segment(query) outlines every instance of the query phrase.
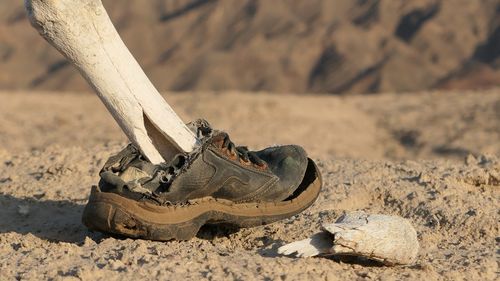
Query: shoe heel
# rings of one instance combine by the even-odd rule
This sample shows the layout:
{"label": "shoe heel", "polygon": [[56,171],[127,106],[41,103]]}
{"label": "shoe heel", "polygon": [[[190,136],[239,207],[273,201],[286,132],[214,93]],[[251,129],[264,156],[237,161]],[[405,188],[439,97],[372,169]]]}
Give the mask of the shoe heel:
{"label": "shoe heel", "polygon": [[85,208],[83,213],[82,220],[83,224],[87,226],[89,229],[128,236],[134,238],[146,236],[148,228],[141,224],[133,217],[129,215],[118,207],[106,202],[89,202]]}
{"label": "shoe heel", "polygon": [[85,207],[83,212],[82,219],[82,223],[90,229],[93,230],[106,231],[110,231],[110,220],[112,216],[112,206],[108,204],[98,203],[93,203],[89,202]]}
{"label": "shoe heel", "polygon": [[194,238],[201,227],[208,219],[208,215],[206,214],[185,222],[177,224],[154,224],[138,219],[128,212],[119,204],[114,204],[110,200],[103,201],[96,198],[91,195],[91,197],[83,212],[82,219],[83,224],[92,230],[105,232],[135,238],[144,238],[153,240],[166,241],[174,239],[179,240],[188,240]]}

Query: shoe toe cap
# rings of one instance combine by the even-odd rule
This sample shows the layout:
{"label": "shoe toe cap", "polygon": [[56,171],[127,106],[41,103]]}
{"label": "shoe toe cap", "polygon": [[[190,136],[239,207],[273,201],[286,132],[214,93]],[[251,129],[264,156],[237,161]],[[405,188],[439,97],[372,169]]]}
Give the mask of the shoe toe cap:
{"label": "shoe toe cap", "polygon": [[263,160],[266,161],[271,171],[280,179],[277,187],[264,196],[268,199],[275,201],[280,201],[285,199],[290,196],[301,183],[308,165],[307,154],[302,147],[295,145],[287,145],[285,146],[272,147],[258,152],[259,157]]}

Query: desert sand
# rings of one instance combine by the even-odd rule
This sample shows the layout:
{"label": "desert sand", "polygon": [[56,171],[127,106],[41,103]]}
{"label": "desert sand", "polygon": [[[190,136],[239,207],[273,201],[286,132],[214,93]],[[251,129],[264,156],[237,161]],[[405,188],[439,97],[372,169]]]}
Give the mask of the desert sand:
{"label": "desert sand", "polygon": [[[259,148],[272,144],[295,143],[302,145],[319,164],[324,180],[324,188],[316,203],[302,214],[281,222],[249,229],[209,226],[202,228],[197,237],[189,241],[158,242],[123,238],[88,231],[79,221],[91,187],[98,182],[98,173],[108,156],[126,145],[126,139],[98,99],[93,94],[25,92],[0,92],[0,280],[184,280],[238,280],[494,280],[498,278],[500,157],[500,89],[478,92],[395,94],[339,97],[323,95],[276,95],[265,93],[166,93],[165,97],[186,121],[203,116],[217,128],[223,128],[230,133],[236,144]],[[317,231],[323,222],[332,222],[344,212],[353,210],[398,215],[409,219],[417,230],[421,248],[415,265],[400,267],[385,267],[373,262],[356,259],[322,258],[300,259],[276,255],[276,249],[285,243],[304,238]]]}

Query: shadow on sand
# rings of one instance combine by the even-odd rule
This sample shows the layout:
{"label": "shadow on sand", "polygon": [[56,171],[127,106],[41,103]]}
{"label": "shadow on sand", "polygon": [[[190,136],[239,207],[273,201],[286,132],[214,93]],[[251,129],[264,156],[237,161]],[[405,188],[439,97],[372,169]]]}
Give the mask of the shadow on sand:
{"label": "shadow on sand", "polygon": [[[91,232],[82,224],[81,219],[84,207],[84,203],[78,203],[66,200],[55,201],[53,200],[39,200],[35,198],[18,198],[11,195],[0,194],[0,233],[6,233],[13,232],[26,235],[31,234],[40,238],[52,241],[73,243],[80,244],[88,237],[96,241],[105,236],[111,236],[118,239],[125,239],[127,238],[119,235],[103,234],[96,232]],[[212,240],[217,237],[227,236],[238,231],[239,228],[229,225],[205,225],[200,230],[196,236],[201,239]]]}
{"label": "shadow on sand", "polygon": [[31,234],[40,238],[52,241],[75,243],[82,243],[87,236],[94,240],[100,234],[95,234],[88,231],[86,227],[81,222],[81,216],[83,211],[84,205],[65,200],[58,201],[48,200],[39,200],[35,198],[18,198],[10,195],[0,194],[0,233],[6,233],[13,232],[21,234]]}

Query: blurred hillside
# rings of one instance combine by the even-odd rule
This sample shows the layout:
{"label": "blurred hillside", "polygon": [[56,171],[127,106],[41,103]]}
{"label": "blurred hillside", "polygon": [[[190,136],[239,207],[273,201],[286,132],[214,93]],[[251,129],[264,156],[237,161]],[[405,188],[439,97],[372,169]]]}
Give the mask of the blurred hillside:
{"label": "blurred hillside", "polygon": [[[403,92],[437,88],[454,89],[486,88],[500,85],[500,0],[412,0],[405,1],[383,0],[240,0],[122,0],[118,1],[104,0],[105,5],[124,40],[153,81],[162,90],[229,90],[234,89],[248,91],[356,93],[383,92]],[[73,68],[30,27],[21,0],[1,0],[0,5],[0,89],[87,90],[88,86]]]}

